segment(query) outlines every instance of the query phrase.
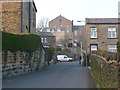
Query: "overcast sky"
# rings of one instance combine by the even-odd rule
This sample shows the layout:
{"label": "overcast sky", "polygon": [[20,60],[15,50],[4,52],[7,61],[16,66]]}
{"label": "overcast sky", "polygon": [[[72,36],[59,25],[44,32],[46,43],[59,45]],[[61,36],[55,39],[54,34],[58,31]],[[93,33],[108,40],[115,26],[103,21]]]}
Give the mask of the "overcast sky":
{"label": "overcast sky", "polygon": [[118,3],[120,0],[34,0],[36,5],[37,11],[37,25],[39,21],[39,20],[44,17],[49,19],[50,20],[51,20],[60,15],[60,14],[66,18],[70,20],[74,20],[76,24],[76,21],[81,20],[85,20],[85,18],[117,18],[118,16]]}

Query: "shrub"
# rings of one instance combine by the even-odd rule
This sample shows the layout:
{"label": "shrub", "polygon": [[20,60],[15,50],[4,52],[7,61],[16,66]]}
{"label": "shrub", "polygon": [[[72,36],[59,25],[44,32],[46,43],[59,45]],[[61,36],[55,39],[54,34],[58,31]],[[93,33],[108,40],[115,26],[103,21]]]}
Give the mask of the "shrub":
{"label": "shrub", "polygon": [[50,61],[53,57],[55,49],[56,48],[50,48],[52,47],[48,48],[45,48],[45,50],[47,54],[47,60]]}
{"label": "shrub", "polygon": [[120,42],[117,42],[117,51],[120,52]]}
{"label": "shrub", "polygon": [[30,34],[26,34],[22,35],[14,34],[3,32],[2,33],[2,50],[6,51],[7,50],[14,52],[19,51],[17,50],[28,51],[34,51],[38,49],[41,45],[41,41],[39,40],[41,40],[39,36],[38,35]]}

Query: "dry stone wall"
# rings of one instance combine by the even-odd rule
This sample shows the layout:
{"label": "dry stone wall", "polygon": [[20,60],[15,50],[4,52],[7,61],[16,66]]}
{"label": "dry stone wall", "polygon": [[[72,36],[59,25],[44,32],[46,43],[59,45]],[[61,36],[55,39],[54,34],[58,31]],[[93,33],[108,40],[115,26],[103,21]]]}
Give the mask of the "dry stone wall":
{"label": "dry stone wall", "polygon": [[104,52],[97,52],[92,54],[91,55],[91,60],[90,64],[93,76],[95,79],[97,83],[100,88],[120,88],[120,62],[119,62],[116,54],[111,53],[111,55],[109,52],[109,54],[106,52],[102,53]]}
{"label": "dry stone wall", "polygon": [[2,54],[2,63],[1,61],[2,69],[2,78],[4,78],[16,75],[27,73],[29,72],[38,70],[42,68],[45,64],[45,51],[43,50],[38,50],[34,52],[26,52],[22,51],[14,52],[15,53],[8,51],[3,51]]}

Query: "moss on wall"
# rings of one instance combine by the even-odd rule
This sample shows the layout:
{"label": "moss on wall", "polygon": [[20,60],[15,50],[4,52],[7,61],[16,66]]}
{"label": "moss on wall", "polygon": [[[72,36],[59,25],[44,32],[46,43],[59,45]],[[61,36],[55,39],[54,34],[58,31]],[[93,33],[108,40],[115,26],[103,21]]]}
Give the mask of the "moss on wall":
{"label": "moss on wall", "polygon": [[2,50],[4,51],[8,51],[6,50],[10,51],[15,52],[19,50],[26,51],[34,51],[38,49],[41,45],[41,40],[39,36],[32,34],[22,34],[24,35],[20,34],[22,35],[8,33],[4,32],[2,32]]}

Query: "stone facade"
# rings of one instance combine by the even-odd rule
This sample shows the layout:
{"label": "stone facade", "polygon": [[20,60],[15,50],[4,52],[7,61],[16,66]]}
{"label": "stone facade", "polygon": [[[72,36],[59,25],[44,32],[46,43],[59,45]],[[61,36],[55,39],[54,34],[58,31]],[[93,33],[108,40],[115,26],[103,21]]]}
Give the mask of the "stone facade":
{"label": "stone facade", "polygon": [[0,3],[1,8],[0,12],[1,12],[0,14],[3,14],[1,15],[2,21],[1,20],[2,24],[2,29],[0,30],[13,33],[35,33],[36,31],[36,12],[37,12],[34,1],[33,0],[29,2],[21,2],[21,0],[16,0],[15,2],[15,0],[11,2],[7,1],[4,1]]}
{"label": "stone facade", "polygon": [[83,46],[83,49],[87,48],[85,46],[85,32],[84,34],[85,30],[85,26],[73,26],[73,40],[75,43],[78,42],[82,42]]}
{"label": "stone facade", "polygon": [[43,47],[55,47],[56,45],[56,39],[54,35],[50,32],[37,32],[38,36],[39,34],[41,38],[41,40]]}
{"label": "stone facade", "polygon": [[[87,18],[86,21],[86,32],[85,32],[87,37],[86,38],[86,42],[87,52],[90,52],[91,50],[91,46],[89,45],[97,45],[97,49],[99,50],[103,50],[108,51],[108,45],[116,45],[116,44],[118,40],[118,19],[116,18]],[[116,38],[108,38],[108,28],[112,28],[110,27],[116,28]],[[91,38],[91,33],[90,28],[97,28],[97,38]]]}
{"label": "stone facade", "polygon": [[55,27],[60,26],[68,27],[68,32],[72,32],[72,21],[71,21],[60,15],[60,16],[57,17],[49,22],[49,27],[54,27],[57,26]]}
{"label": "stone facade", "polygon": [[[54,28],[55,30],[55,32],[53,32],[56,37],[57,41],[56,39],[56,42],[61,40],[58,40],[58,38],[63,39],[64,41],[64,39],[68,40],[69,38],[69,40],[73,38],[72,35],[72,21],[71,21],[60,15],[60,16],[57,17],[49,22],[49,26],[50,28]],[[58,44],[60,43],[59,41]],[[52,31],[53,31],[53,30],[52,29]],[[58,33],[60,34],[57,34]],[[60,36],[57,36],[58,35]]]}
{"label": "stone facade", "polygon": [[22,30],[21,32],[28,33],[35,33],[36,31],[36,13],[37,11],[34,1],[29,0],[32,2],[22,2],[21,5],[21,13],[22,11],[21,20],[21,26],[22,24],[21,29],[22,27],[21,31]]}
{"label": "stone facade", "polygon": [[30,28],[31,26],[30,30],[31,28],[30,33],[31,31],[34,35],[36,32],[36,14],[37,10],[34,2],[30,3],[31,5],[31,10],[30,8],[31,11],[30,16],[31,14],[30,18],[31,16],[30,22],[31,20]]}
{"label": "stone facade", "polygon": [[15,53],[8,51],[3,51],[2,56],[2,63],[1,61],[2,67],[2,78],[10,77],[11,76],[23,74],[33,71],[40,70],[45,64],[45,51],[43,50],[36,50],[38,51],[30,52],[26,52],[22,51],[14,52]]}

